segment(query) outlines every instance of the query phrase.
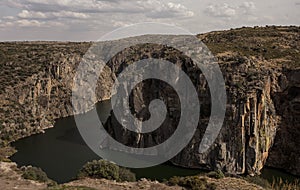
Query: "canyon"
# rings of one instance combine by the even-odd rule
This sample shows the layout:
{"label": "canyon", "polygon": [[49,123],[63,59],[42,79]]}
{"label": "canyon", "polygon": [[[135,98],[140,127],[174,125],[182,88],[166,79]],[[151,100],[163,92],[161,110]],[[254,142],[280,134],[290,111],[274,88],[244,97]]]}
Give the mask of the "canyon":
{"label": "canyon", "polygon": [[[101,74],[97,83],[96,94],[97,98],[82,107],[89,107],[99,101],[110,99],[115,78],[121,69],[140,59],[157,58],[170,61],[187,73],[199,93],[199,100],[201,104],[201,113],[199,125],[194,136],[188,145],[178,155],[171,159],[172,164],[184,167],[212,170],[220,170],[233,174],[258,174],[265,165],[281,169],[296,175],[300,175],[299,145],[300,125],[300,31],[300,27],[270,27],[244,28],[198,35],[197,37],[207,46],[217,59],[225,81],[227,97],[226,112],[224,123],[220,133],[214,143],[206,153],[202,154],[198,153],[198,148],[210,115],[210,108],[211,104],[208,84],[201,71],[188,68],[193,67],[193,61],[175,49],[157,44],[144,44],[131,47],[115,55],[108,63]],[[73,115],[72,95],[73,81],[77,68],[84,55],[93,43],[53,42],[2,42],[0,46],[1,85],[0,92],[0,146],[5,147],[10,143],[24,137],[43,132],[54,125],[56,119]],[[152,99],[162,97],[169,109],[167,117],[168,123],[150,134],[135,134],[123,128],[117,121],[113,112],[104,126],[114,139],[132,147],[146,147],[161,143],[175,131],[180,115],[176,93],[166,84],[152,80],[148,80],[139,84],[131,95],[132,107],[132,113],[141,120],[149,118],[149,113],[144,106],[149,104]]]}

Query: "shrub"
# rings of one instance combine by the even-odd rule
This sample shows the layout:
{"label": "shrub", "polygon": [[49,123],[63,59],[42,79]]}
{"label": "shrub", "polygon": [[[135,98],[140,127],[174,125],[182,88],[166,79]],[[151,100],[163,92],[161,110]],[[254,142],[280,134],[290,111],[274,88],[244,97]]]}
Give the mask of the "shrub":
{"label": "shrub", "polygon": [[208,173],[207,176],[211,178],[220,179],[224,178],[225,177],[224,173],[220,170],[216,170],[218,171],[213,171]]}
{"label": "shrub", "polygon": [[134,173],[133,173],[129,170],[125,168],[121,167],[119,169],[119,181],[125,181],[132,182],[136,181],[136,177]]}
{"label": "shrub", "polygon": [[42,169],[36,167],[28,166],[29,167],[24,167],[22,168],[23,172],[22,176],[24,179],[35,180],[33,181],[44,182],[48,182],[50,181],[48,177],[47,178],[47,174],[43,171],[42,170]]}
{"label": "shrub", "polygon": [[14,148],[7,146],[9,147],[1,147],[1,141],[0,144],[0,161],[6,162],[10,162],[12,161],[8,158],[13,155],[16,151]]}
{"label": "shrub", "polygon": [[111,180],[124,181],[136,181],[136,178],[134,173],[133,173],[129,170],[125,168],[120,167],[113,163],[105,160],[94,160],[94,161],[86,163],[83,167],[79,172],[78,177],[80,178],[84,177],[97,178],[103,178]]}
{"label": "shrub", "polygon": [[216,184],[212,183],[208,183],[206,179],[198,176],[179,177],[176,176],[174,177],[173,177],[168,181],[168,185],[175,186],[173,185],[177,185],[188,189],[195,190],[215,190],[216,188]]}
{"label": "shrub", "polygon": [[110,162],[103,160],[95,160],[91,162],[89,162],[83,166],[79,173],[79,177],[84,177],[99,178],[103,178],[111,180],[118,180],[119,178],[119,167],[116,165]]}

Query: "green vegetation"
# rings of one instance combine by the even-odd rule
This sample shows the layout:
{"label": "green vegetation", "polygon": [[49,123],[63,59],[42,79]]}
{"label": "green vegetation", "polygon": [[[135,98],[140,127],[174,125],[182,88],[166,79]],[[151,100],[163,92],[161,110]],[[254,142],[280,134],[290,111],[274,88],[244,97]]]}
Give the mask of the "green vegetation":
{"label": "green vegetation", "polygon": [[79,171],[78,178],[88,177],[93,178],[103,178],[111,180],[116,180],[121,182],[124,181],[136,181],[135,174],[130,171],[130,170],[120,167],[113,163],[105,160],[95,160],[91,162],[89,162],[83,166],[83,168]]}
{"label": "green vegetation", "polygon": [[296,67],[300,66],[299,41],[295,40],[295,39],[299,38],[300,27],[294,26],[289,27],[271,26],[265,27],[253,27],[255,28],[246,27],[224,31],[217,32],[213,32],[206,34],[201,34],[197,36],[208,46],[212,53],[216,54],[230,51],[245,56],[249,57],[251,56],[260,57],[267,60],[281,59],[277,64],[287,64],[284,66],[291,67]]}
{"label": "green vegetation", "polygon": [[119,180],[121,181],[125,181],[132,182],[136,181],[136,177],[134,173],[133,173],[128,169],[121,167],[119,167]]}
{"label": "green vegetation", "polygon": [[213,171],[208,173],[207,176],[211,178],[220,179],[224,178],[225,177],[224,173],[220,170],[216,170],[218,171]]}
{"label": "green vegetation", "polygon": [[173,186],[177,185],[191,190],[215,190],[216,188],[216,184],[212,183],[208,183],[206,179],[206,178],[200,176],[196,176],[180,177],[174,176],[176,177],[172,177],[167,183],[168,185]]}
{"label": "green vegetation", "polygon": [[23,168],[23,172],[22,176],[24,179],[35,180],[33,181],[43,182],[47,182],[49,180],[46,173],[39,168],[30,166],[29,167],[25,167]]}
{"label": "green vegetation", "polygon": [[10,162],[10,161],[9,157],[13,155],[16,151],[13,147],[5,146],[7,147],[1,147],[1,144],[0,147],[0,161],[6,162]]}
{"label": "green vegetation", "polygon": [[24,179],[35,180],[33,181],[44,182],[48,182],[48,183],[53,185],[53,181],[48,178],[46,173],[40,168],[29,166],[25,167],[22,167],[21,169],[23,172],[22,176]]}

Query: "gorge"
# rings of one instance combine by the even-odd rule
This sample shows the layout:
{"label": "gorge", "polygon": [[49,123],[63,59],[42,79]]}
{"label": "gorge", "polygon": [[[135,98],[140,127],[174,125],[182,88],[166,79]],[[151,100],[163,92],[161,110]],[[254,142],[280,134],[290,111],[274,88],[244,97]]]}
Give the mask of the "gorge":
{"label": "gorge", "polygon": [[[222,130],[214,144],[206,154],[198,154],[197,150],[203,133],[203,126],[207,125],[210,109],[210,96],[205,78],[197,71],[190,71],[186,68],[193,64],[191,60],[171,48],[149,44],[132,47],[121,52],[114,57],[99,77],[96,102],[111,99],[111,87],[114,82],[115,74],[122,65],[127,65],[142,58],[158,57],[170,61],[179,66],[193,79],[193,83],[201,90],[202,97],[198,97],[204,109],[195,135],[187,147],[170,161],[176,165],[191,168],[211,170],[220,170],[233,174],[259,174],[265,165],[284,170],[295,175],[300,175],[299,138],[300,130],[299,126],[300,104],[300,27],[284,27],[241,28],[233,30],[203,34],[197,36],[211,51],[217,58],[225,80],[227,97],[226,115]],[[73,115],[73,110],[71,102],[73,78],[82,57],[92,44],[88,43],[54,42],[12,42],[8,43],[0,43],[1,72],[0,107],[1,141],[0,146],[5,147],[10,143],[23,137],[27,137],[53,127],[56,120]],[[144,136],[137,138],[137,134],[131,134],[120,126],[112,114],[108,119],[105,125],[108,132],[116,139],[122,143],[137,147],[148,146],[161,142],[171,134],[174,129],[170,128],[159,129],[155,135]],[[141,114],[143,105],[147,105],[154,97],[144,95],[152,93],[167,97],[174,94],[171,89],[154,81],[147,81],[140,84],[132,94],[134,103],[133,112],[142,119],[148,116]],[[164,88],[167,93],[161,94],[153,89],[145,86]],[[165,100],[170,107],[176,107],[176,101]],[[110,129],[116,126],[120,129],[118,133]],[[179,118],[175,110],[171,118]]]}

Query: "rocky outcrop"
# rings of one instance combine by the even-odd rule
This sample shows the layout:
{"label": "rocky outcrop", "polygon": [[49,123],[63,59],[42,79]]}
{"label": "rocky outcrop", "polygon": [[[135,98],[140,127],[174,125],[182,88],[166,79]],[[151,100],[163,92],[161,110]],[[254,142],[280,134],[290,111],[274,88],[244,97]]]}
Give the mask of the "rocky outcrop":
{"label": "rocky outcrop", "polygon": [[[174,51],[167,48],[162,51],[161,47],[132,47],[141,52],[132,57],[127,50],[114,57],[98,81],[97,98],[94,103],[101,100],[111,98],[110,88],[113,83],[117,69],[120,65],[134,61],[142,58],[157,57],[166,59],[183,68],[192,79],[193,83],[198,89],[201,106],[201,116],[199,125],[195,135],[187,147],[179,154],[171,160],[175,164],[186,167],[201,168],[212,170],[221,169],[230,173],[242,174],[246,173],[253,174],[258,173],[265,164],[278,168],[282,168],[295,174],[300,174],[298,142],[299,126],[299,39],[299,27],[269,27],[265,28],[245,28],[221,32],[210,33],[198,36],[211,50],[217,57],[225,79],[227,96],[226,118],[221,131],[213,146],[204,154],[198,154],[198,148],[210,115],[210,98],[209,89],[205,79],[200,72],[186,70],[193,64],[191,60]],[[1,73],[0,104],[0,134],[2,146],[14,140],[40,132],[47,128],[52,127],[56,119],[74,114],[71,99],[72,88],[75,71],[83,55],[90,46],[90,43],[79,43],[29,42],[27,43],[1,43]],[[121,127],[112,115],[106,125],[107,129],[115,139],[125,144],[135,147],[153,146],[167,139],[174,131],[179,118],[177,95],[172,89],[165,84],[149,80],[140,84],[132,94],[133,112],[139,118],[143,120],[149,117],[147,106],[152,99],[161,96],[170,107],[167,117],[172,125],[163,126],[151,135],[132,134]],[[111,127],[120,129],[117,134]],[[149,96],[149,91],[155,92],[153,96]],[[146,52],[147,48],[157,53]]]}

